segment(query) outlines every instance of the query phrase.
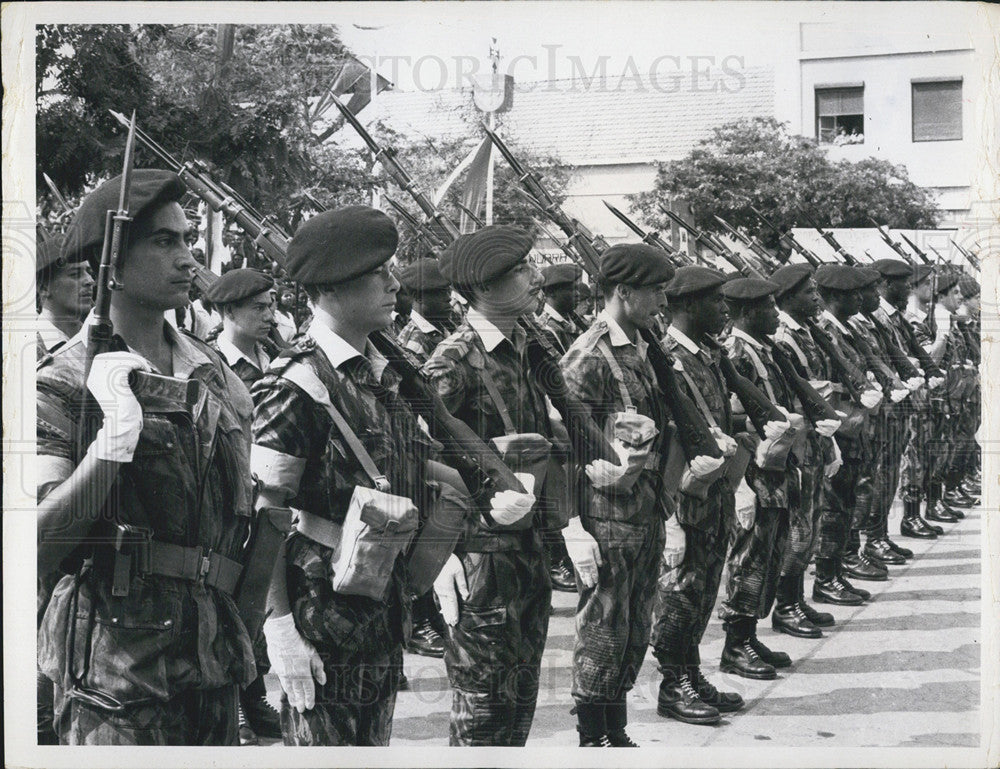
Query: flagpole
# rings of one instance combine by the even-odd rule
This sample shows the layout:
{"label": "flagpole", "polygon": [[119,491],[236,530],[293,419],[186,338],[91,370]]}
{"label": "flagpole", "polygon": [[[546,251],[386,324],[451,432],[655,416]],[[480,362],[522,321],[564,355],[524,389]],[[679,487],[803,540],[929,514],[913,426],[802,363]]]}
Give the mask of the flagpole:
{"label": "flagpole", "polygon": [[[491,141],[490,145],[487,169],[485,215],[485,222],[488,227],[493,224],[494,180],[494,153]],[[492,61],[492,90],[496,92],[498,85],[498,65],[500,56],[496,38],[494,36],[490,50],[490,54]],[[495,110],[491,110],[488,114],[488,122],[491,131],[495,131],[496,125]]]}

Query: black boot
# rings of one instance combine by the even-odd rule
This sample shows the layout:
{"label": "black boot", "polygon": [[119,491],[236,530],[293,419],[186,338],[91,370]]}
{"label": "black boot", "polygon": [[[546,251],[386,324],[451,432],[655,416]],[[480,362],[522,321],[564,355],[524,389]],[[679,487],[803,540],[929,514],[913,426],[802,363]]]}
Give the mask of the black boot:
{"label": "black boot", "polygon": [[663,676],[659,689],[657,703],[657,713],[661,716],[693,724],[712,725],[717,723],[722,719],[719,710],[701,699],[681,660],[661,661],[661,672]]}
{"label": "black boot", "polygon": [[843,590],[853,593],[861,598],[862,602],[871,599],[871,593],[865,589],[854,586],[842,573],[838,573],[836,580]]}
{"label": "black boot", "polygon": [[577,729],[580,736],[580,742],[579,747],[612,747],[606,733],[607,729],[605,718],[605,703],[601,702],[582,700],[578,700],[575,707],[578,723]]}
{"label": "black boot", "polygon": [[743,699],[737,692],[721,692],[705,678],[700,669],[700,652],[696,644],[689,652],[687,656],[687,671],[692,684],[702,701],[714,707],[721,713],[735,712],[743,708],[745,704]]}
{"label": "black boot", "polygon": [[904,561],[913,557],[913,551],[899,545],[890,539],[887,533],[883,533],[881,540],[883,542],[894,552],[904,558]]}
{"label": "black boot", "polygon": [[943,498],[949,507],[953,509],[955,513],[960,515],[960,517],[964,517],[964,513],[961,513],[960,508],[971,508],[979,504],[979,500],[966,492],[961,487],[956,485],[946,489]]}
{"label": "black boot", "polygon": [[796,575],[784,575],[779,578],[777,589],[776,603],[772,616],[772,626],[776,631],[803,638],[817,638],[822,637],[822,631],[810,621],[798,605],[798,581]]}
{"label": "black boot", "polygon": [[804,586],[805,574],[803,572],[798,574],[797,583],[798,606],[806,617],[818,628],[833,626],[835,622],[833,615],[827,612],[820,612],[808,604],[805,599],[805,593]]}
{"label": "black boot", "polygon": [[756,620],[754,620],[749,640],[752,647],[763,661],[771,665],[775,668],[785,668],[790,666],[792,662],[791,658],[787,653],[778,651],[773,651],[762,642],[756,635]]}
{"label": "black boot", "polygon": [[852,553],[841,558],[842,568],[842,575],[853,579],[857,579],[867,581],[886,581],[888,578],[888,572],[884,567],[880,568],[874,564],[864,556]]}
{"label": "black boot", "polygon": [[901,565],[905,564],[906,560],[902,555],[894,551],[890,546],[887,541],[881,538],[869,538],[864,547],[864,554],[870,559],[889,565]]}
{"label": "black boot", "polygon": [[623,699],[605,704],[606,737],[612,747],[639,747],[639,745],[633,742],[626,732],[627,718],[627,708],[626,703]]}
{"label": "black boot", "polygon": [[239,698],[243,726],[248,727],[258,738],[273,739],[282,739],[282,733],[279,714],[273,706],[266,700],[266,691],[263,676],[258,676],[247,688],[240,691]]}
{"label": "black boot", "polygon": [[920,515],[920,501],[905,501],[903,515],[900,526],[900,534],[905,537],[925,539],[936,539],[937,533],[929,527]]}
{"label": "black boot", "polygon": [[[940,536],[944,534],[945,530],[940,526],[930,522],[936,519],[932,516],[940,512],[940,499],[942,490],[941,484],[937,482],[932,482],[929,486],[924,517],[926,520],[926,526]],[[955,522],[953,521],[941,521],[944,522]]]}
{"label": "black boot", "polygon": [[837,568],[835,559],[827,558],[816,558],[816,564],[817,568],[812,597],[815,602],[828,603],[839,605],[859,605],[863,603],[864,599],[846,587],[837,577]]}
{"label": "black boot", "polygon": [[758,680],[773,680],[778,676],[773,665],[763,660],[751,642],[756,621],[752,618],[741,618],[724,623],[726,638],[720,664],[720,670],[748,678]]}
{"label": "black boot", "polygon": [[435,658],[442,658],[444,654],[444,639],[434,627],[430,619],[425,619],[413,627],[411,637],[407,645],[407,651],[414,654]]}

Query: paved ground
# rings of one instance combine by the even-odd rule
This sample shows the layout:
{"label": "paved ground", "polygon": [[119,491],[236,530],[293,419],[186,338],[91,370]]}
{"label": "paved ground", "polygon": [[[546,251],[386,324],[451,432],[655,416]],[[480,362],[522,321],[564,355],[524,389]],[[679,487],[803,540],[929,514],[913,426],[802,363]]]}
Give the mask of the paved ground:
{"label": "paved ground", "polygon": [[[774,681],[758,682],[719,673],[717,665],[723,642],[720,621],[712,620],[702,647],[703,669],[715,685],[740,692],[749,704],[716,727],[692,726],[661,718],[654,712],[658,680],[655,665],[648,656],[629,702],[631,737],[642,745],[701,746],[796,746],[973,747],[979,745],[980,607],[980,511],[972,511],[965,521],[947,527],[948,534],[934,541],[897,539],[918,554],[907,566],[891,568],[892,579],[883,583],[859,583],[874,594],[873,600],[862,607],[829,607],[838,623],[815,641],[775,634],[767,620],[761,623],[760,637],[769,646],[789,652],[795,662]],[[576,746],[575,718],[569,714],[570,664],[574,630],[575,594],[556,593],[542,670],[542,688],[529,746]],[[400,694],[395,713],[392,746],[447,744],[450,695],[442,661],[407,654],[404,662],[411,689]],[[268,690],[276,702],[277,680],[268,675]],[[898,504],[890,528],[898,533]]]}

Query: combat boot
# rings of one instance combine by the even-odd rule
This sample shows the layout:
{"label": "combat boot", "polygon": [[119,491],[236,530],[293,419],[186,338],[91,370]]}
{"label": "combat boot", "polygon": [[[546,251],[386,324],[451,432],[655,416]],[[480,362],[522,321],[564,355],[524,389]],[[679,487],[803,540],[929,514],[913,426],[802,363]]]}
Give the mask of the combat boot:
{"label": "combat boot", "polygon": [[975,506],[979,504],[979,500],[974,497],[963,490],[961,486],[955,486],[945,490],[943,499],[949,507],[954,509],[963,508],[967,509]]}
{"label": "combat boot", "polygon": [[572,567],[568,566],[565,560],[561,560],[553,563],[549,570],[550,577],[553,589],[564,592],[577,592],[577,587],[575,578]]}
{"label": "combat boot", "polygon": [[577,717],[578,723],[577,729],[580,736],[579,747],[612,747],[606,733],[605,706],[604,702],[578,700],[574,709]]}
{"label": "combat boot", "polygon": [[880,540],[885,543],[892,551],[904,558],[904,561],[912,558],[914,554],[912,550],[901,546],[896,543],[889,538],[888,534],[884,532]]}
{"label": "combat boot", "polygon": [[407,645],[407,651],[414,654],[435,658],[442,658],[444,654],[445,643],[443,638],[433,625],[430,619],[425,619],[414,627],[409,641]]}
{"label": "combat boot", "polygon": [[605,704],[606,737],[612,747],[640,747],[628,735],[626,731],[627,719],[627,708],[625,700],[621,700]]}
{"label": "combat boot", "polygon": [[[931,521],[956,523],[957,519],[951,520],[938,520],[937,516],[939,516],[942,511],[940,500],[942,490],[940,482],[932,482],[929,486],[925,511],[924,518],[928,521],[927,526],[940,536],[945,533],[944,528]],[[950,519],[950,515],[945,517]]]}
{"label": "combat boot", "polygon": [[716,708],[721,713],[735,712],[743,708],[745,703],[742,697],[737,692],[721,692],[705,678],[700,669],[700,652],[696,644],[688,653],[686,661],[688,675],[694,687],[702,701]]}
{"label": "combat boot", "polygon": [[881,538],[869,538],[864,547],[864,554],[871,560],[890,565],[903,565],[907,562],[903,556],[895,552],[885,540]]}
{"label": "combat boot", "polygon": [[871,598],[871,593],[865,589],[857,587],[850,583],[843,574],[837,573],[836,581],[841,587],[844,590],[851,592],[860,597],[865,602]]}
{"label": "combat boot", "polygon": [[905,501],[904,506],[903,515],[900,526],[900,532],[902,536],[913,538],[928,539],[937,539],[937,533],[930,528],[920,515],[920,501]]}
{"label": "combat boot", "polygon": [[751,642],[755,622],[754,618],[741,618],[724,623],[726,638],[721,658],[720,667],[722,671],[757,680],[774,680],[778,675],[773,665],[763,660]]}
{"label": "combat boot", "polygon": [[813,589],[813,600],[822,603],[829,603],[839,605],[861,605],[865,600],[846,587],[838,578],[835,560],[828,558],[816,558],[816,577]]}
{"label": "combat boot", "polygon": [[708,725],[717,724],[721,719],[720,711],[715,707],[703,701],[686,671],[681,667],[671,669],[661,668],[664,677],[660,684],[657,701],[657,715],[691,724]]}
{"label": "combat boot", "polygon": [[805,599],[805,590],[804,585],[805,575],[802,571],[797,578],[797,594],[798,598],[797,603],[802,612],[812,624],[819,628],[832,626],[836,623],[833,615],[827,612],[820,612],[808,604]]}
{"label": "combat boot", "polygon": [[778,581],[776,601],[774,610],[772,614],[772,626],[776,631],[803,638],[817,638],[822,637],[822,631],[810,621],[798,605],[798,588],[796,575],[783,575]]}
{"label": "combat boot", "polygon": [[[273,739],[282,739],[282,733],[279,714],[273,706],[267,701],[265,684],[262,676],[258,676],[246,689],[241,689],[239,695],[240,725],[241,739],[247,728],[258,738]],[[249,740],[247,744],[256,744]]]}
{"label": "combat boot", "polygon": [[843,569],[841,573],[845,576],[866,581],[886,581],[888,578],[888,572],[884,567],[880,568],[862,555],[858,555],[853,553],[845,556],[841,559]]}
{"label": "combat boot", "polygon": [[787,653],[778,651],[773,651],[762,642],[756,635],[756,620],[754,620],[749,640],[751,646],[762,660],[776,668],[785,668],[791,666],[792,662],[790,657]]}
{"label": "combat boot", "polygon": [[940,499],[935,499],[932,504],[929,501],[925,516],[928,521],[939,523],[956,523],[959,519],[951,514]]}

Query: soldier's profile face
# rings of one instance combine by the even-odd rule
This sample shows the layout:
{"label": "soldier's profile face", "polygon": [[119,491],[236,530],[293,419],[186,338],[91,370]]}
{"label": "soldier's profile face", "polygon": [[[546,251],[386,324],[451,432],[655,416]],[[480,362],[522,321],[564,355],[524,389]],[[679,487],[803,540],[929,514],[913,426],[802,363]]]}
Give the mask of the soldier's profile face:
{"label": "soldier's profile face", "polygon": [[723,295],[716,289],[693,304],[693,316],[698,327],[706,333],[713,334],[718,334],[722,332],[729,320],[730,316],[727,303]]}
{"label": "soldier's profile face", "polygon": [[450,289],[446,288],[426,290],[420,294],[422,315],[435,318],[442,317],[447,317],[451,311],[451,294]]}
{"label": "soldier's profile face", "polygon": [[489,284],[483,295],[490,305],[508,315],[517,317],[537,311],[541,298],[541,286],[543,281],[541,273],[533,264],[525,260]]}
{"label": "soldier's profile face", "polygon": [[362,275],[339,287],[336,293],[338,312],[350,317],[353,323],[369,332],[386,328],[391,325],[393,312],[395,308],[400,285],[392,272],[392,265],[391,261]]}
{"label": "soldier's profile face", "polygon": [[224,319],[224,324],[231,327],[240,335],[261,342],[266,339],[274,324],[274,300],[271,290],[267,290],[244,301],[227,308]]}
{"label": "soldier's profile face", "polygon": [[650,286],[632,287],[625,302],[626,313],[630,321],[639,328],[648,328],[652,326],[655,317],[661,310],[666,301],[664,290],[664,283]]}
{"label": "soldier's profile face", "polygon": [[86,262],[77,262],[64,265],[57,269],[41,292],[43,306],[56,317],[75,320],[84,318],[93,306],[93,297],[94,279]]}
{"label": "soldier's profile face", "polygon": [[872,312],[879,307],[880,299],[876,283],[861,290],[861,310],[867,313]]}
{"label": "soldier's profile face", "polygon": [[183,210],[177,202],[170,202],[145,215],[130,232],[130,242],[120,273],[124,294],[137,303],[164,310],[186,306],[189,300],[189,293],[196,264],[185,241],[187,224]]}

